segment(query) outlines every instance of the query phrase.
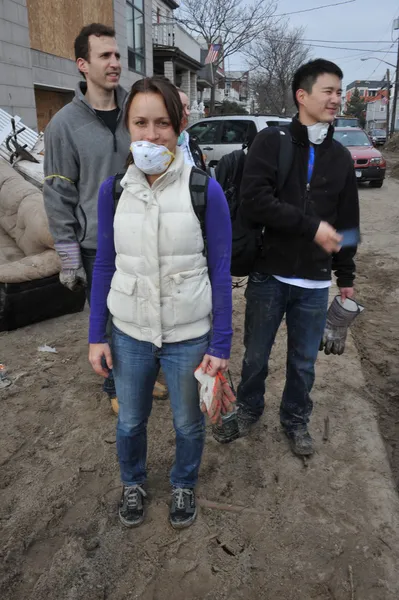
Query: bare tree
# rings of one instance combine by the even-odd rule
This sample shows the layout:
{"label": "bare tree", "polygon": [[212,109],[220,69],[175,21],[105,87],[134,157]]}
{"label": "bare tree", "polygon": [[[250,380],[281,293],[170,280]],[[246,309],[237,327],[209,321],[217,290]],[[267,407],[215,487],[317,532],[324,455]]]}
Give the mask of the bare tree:
{"label": "bare tree", "polygon": [[252,90],[255,94],[258,107],[261,112],[270,112],[285,115],[291,115],[295,110],[295,106],[291,91],[291,84],[295,71],[310,58],[310,50],[303,43],[303,28],[290,28],[289,23],[285,22],[266,29],[247,49],[245,55],[253,72],[252,81]]}
{"label": "bare tree", "polygon": [[185,0],[177,14],[178,21],[192,33],[202,37],[209,47],[212,44],[221,44],[221,50],[215,62],[211,64],[212,80],[210,111],[214,111],[215,97],[216,75],[217,69],[227,57],[241,51],[250,44],[263,32],[275,11],[278,3],[274,0],[258,0],[249,6],[244,0]]}

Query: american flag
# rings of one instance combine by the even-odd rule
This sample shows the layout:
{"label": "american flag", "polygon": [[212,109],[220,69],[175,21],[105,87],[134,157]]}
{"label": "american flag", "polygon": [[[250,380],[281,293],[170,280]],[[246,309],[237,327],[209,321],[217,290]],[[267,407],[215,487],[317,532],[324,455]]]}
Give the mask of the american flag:
{"label": "american flag", "polygon": [[205,59],[205,64],[207,64],[214,63],[217,59],[221,48],[221,44],[211,44],[207,55]]}

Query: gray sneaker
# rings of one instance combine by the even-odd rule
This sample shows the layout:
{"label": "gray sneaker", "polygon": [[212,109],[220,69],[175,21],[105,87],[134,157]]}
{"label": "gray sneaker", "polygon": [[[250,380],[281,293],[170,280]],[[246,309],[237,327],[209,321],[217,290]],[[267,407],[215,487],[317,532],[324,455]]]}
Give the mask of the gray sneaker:
{"label": "gray sneaker", "polygon": [[173,528],[179,529],[189,527],[194,521],[197,515],[197,509],[194,489],[188,488],[172,488],[172,500],[170,510],[170,522]]}
{"label": "gray sneaker", "polygon": [[306,429],[287,431],[285,428],[284,430],[289,440],[292,451],[294,454],[301,457],[305,456],[309,456],[313,455],[314,451],[313,442],[312,438],[309,433]]}
{"label": "gray sneaker", "polygon": [[133,486],[124,486],[122,492],[119,508],[119,518],[122,524],[128,527],[135,527],[140,525],[144,519],[144,511],[143,500],[147,495],[145,491],[138,484]]}

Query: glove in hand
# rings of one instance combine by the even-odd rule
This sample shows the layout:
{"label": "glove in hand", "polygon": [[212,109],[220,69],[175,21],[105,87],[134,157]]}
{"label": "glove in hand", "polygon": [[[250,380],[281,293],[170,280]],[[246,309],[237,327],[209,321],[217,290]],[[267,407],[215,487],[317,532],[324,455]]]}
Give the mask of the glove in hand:
{"label": "glove in hand", "polygon": [[78,291],[83,288],[87,286],[87,281],[86,274],[82,266],[81,268],[75,269],[62,269],[59,276],[60,282],[66,287],[72,291]]}
{"label": "glove in hand", "polygon": [[59,278],[61,283],[66,287],[72,291],[77,291],[87,286],[87,281],[86,274],[83,268],[81,258],[80,247],[77,242],[59,242],[55,244],[55,248],[60,258],[62,265]]}
{"label": "glove in hand", "polygon": [[349,327],[356,317],[364,310],[364,306],[359,304],[354,300],[348,298],[342,303],[340,296],[336,296],[329,307],[327,314],[327,319],[322,341],[320,345],[320,351],[324,350],[326,355],[334,354],[337,355],[342,355],[345,349],[346,340]]}
{"label": "glove in hand", "polygon": [[225,377],[219,371],[214,378],[203,372],[200,366],[195,372],[195,376],[200,384],[200,408],[202,412],[207,414],[212,424],[220,424],[222,415],[234,412],[236,399]]}

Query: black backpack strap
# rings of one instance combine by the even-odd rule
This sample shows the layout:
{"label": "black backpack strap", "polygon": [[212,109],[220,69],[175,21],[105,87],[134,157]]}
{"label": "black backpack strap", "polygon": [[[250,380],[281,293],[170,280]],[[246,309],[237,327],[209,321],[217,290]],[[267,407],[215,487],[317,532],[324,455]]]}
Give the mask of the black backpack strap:
{"label": "black backpack strap", "polygon": [[204,242],[204,253],[206,256],[207,245],[205,225],[205,220],[207,201],[207,196],[209,180],[209,176],[203,171],[196,167],[192,167],[189,183],[192,205],[195,213],[200,223],[202,233]]}
{"label": "black backpack strap", "polygon": [[121,185],[121,181],[125,175],[126,171],[118,173],[114,176],[114,179],[112,189],[112,193],[114,205],[114,214],[115,214],[118,203],[123,191],[123,189]]}
{"label": "black backpack strap", "polygon": [[280,134],[279,159],[278,162],[278,172],[277,193],[280,193],[286,182],[293,163],[293,154],[294,152],[291,134],[288,127],[278,127]]}

